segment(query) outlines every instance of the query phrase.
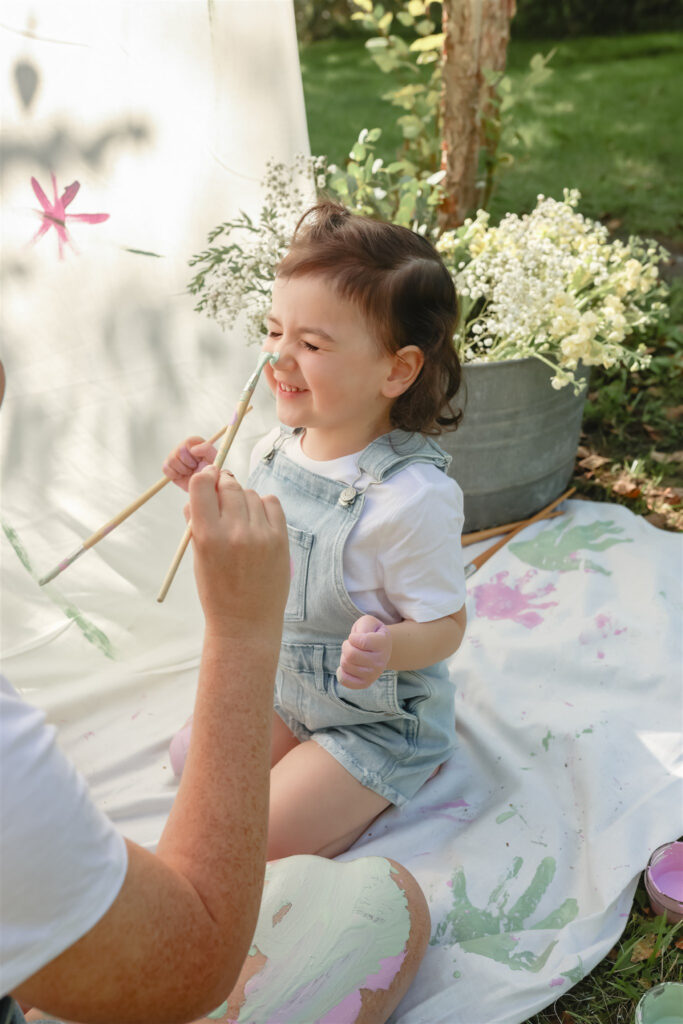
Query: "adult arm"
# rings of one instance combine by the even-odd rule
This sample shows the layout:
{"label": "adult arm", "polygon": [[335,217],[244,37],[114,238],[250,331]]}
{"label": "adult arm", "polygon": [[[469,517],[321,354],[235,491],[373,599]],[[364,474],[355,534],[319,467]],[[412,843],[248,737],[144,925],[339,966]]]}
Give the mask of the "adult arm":
{"label": "adult arm", "polygon": [[98,1024],[171,1024],[195,1019],[222,1002],[235,984],[247,952],[257,918],[265,865],[272,693],[289,578],[285,521],[278,501],[243,491],[232,478],[209,467],[194,477],[190,486],[196,580],[206,624],[191,747],[179,791],[155,855],[128,842],[128,868],[121,890],[109,910],[88,933],[13,991],[23,1004],[36,1005],[56,1016]]}

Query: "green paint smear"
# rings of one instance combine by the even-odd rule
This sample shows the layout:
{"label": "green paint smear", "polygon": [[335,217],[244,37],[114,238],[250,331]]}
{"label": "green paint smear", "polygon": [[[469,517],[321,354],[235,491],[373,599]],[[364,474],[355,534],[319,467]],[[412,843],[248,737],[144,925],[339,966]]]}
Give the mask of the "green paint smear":
{"label": "green paint smear", "polygon": [[[105,633],[81,613],[79,609],[64,598],[50,585],[39,588],[69,619],[73,621],[80,630],[87,641],[95,646],[108,658],[115,660],[115,650]],[[33,568],[27,552],[15,530],[2,520],[2,529],[15,553],[26,570],[37,583],[38,577]]]}
{"label": "green paint smear", "polygon": [[137,249],[135,248],[123,247],[123,251],[138,255],[146,256],[156,258],[164,258],[162,255],[154,252]]}
{"label": "green paint smear", "polygon": [[550,741],[555,738],[550,729],[543,739],[542,744],[545,750],[548,751]]}
{"label": "green paint smear", "polygon": [[539,569],[555,571],[576,571],[580,570],[596,572],[605,575],[612,575],[610,571],[588,558],[578,555],[582,550],[600,552],[620,543],[633,543],[632,537],[615,536],[624,532],[622,527],[615,526],[613,521],[600,521],[582,526],[572,526],[573,516],[553,528],[542,531],[532,540],[510,543],[509,548],[520,560]]}
{"label": "green paint smear", "polygon": [[539,972],[547,962],[558,940],[550,942],[540,954],[521,949],[518,932],[526,930],[560,930],[578,916],[578,905],[576,899],[567,899],[538,922],[530,922],[555,876],[557,862],[549,856],[541,861],[530,884],[510,906],[513,886],[524,862],[518,856],[499,883],[492,891],[484,908],[476,907],[468,898],[464,871],[459,867],[452,877],[452,909],[437,926],[429,944],[448,947],[458,944],[468,952],[475,953],[506,965],[512,970],[523,970],[534,973]]}

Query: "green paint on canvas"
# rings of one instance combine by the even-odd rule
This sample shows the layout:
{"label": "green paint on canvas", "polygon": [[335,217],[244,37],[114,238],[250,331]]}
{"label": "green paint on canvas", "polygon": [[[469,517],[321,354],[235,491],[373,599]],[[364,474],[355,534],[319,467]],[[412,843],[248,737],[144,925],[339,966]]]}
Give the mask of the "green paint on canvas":
{"label": "green paint on canvas", "polygon": [[451,947],[457,944],[466,951],[480,955],[506,965],[512,970],[524,970],[535,974],[543,968],[558,940],[553,940],[539,952],[521,948],[522,936],[518,933],[539,930],[560,930],[575,919],[578,913],[577,901],[569,897],[535,923],[534,917],[556,874],[556,863],[553,857],[546,857],[540,863],[530,883],[515,899],[514,892],[523,863],[522,858],[516,857],[502,879],[490,893],[485,907],[477,907],[468,899],[465,875],[462,867],[456,870],[451,880],[452,908],[437,926],[430,944]]}
{"label": "green paint on canvas", "polygon": [[552,571],[572,571],[583,570],[611,576],[611,571],[583,555],[582,551],[601,552],[619,543],[633,543],[632,538],[616,535],[624,533],[623,528],[614,525],[613,521],[601,521],[581,526],[572,526],[573,517],[568,517],[553,528],[547,528],[539,532],[537,536],[530,540],[510,543],[509,548],[520,560],[537,568]]}
{"label": "green paint on canvas", "polygon": [[[67,616],[80,630],[86,640],[97,648],[107,657],[113,660],[115,656],[114,648],[106,634],[90,620],[74,605],[69,602],[51,585],[46,585],[39,590]],[[33,569],[29,556],[16,531],[2,520],[2,529],[15,553],[26,570],[37,583],[39,577]]]}

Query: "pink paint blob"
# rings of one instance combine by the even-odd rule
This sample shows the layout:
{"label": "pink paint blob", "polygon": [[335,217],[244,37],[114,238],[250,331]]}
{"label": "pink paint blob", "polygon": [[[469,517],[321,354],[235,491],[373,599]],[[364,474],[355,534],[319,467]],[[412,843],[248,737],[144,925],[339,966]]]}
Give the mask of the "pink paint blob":
{"label": "pink paint blob", "polygon": [[676,923],[683,920],[683,842],[677,841],[659,847],[652,855],[645,873],[645,884],[653,910],[659,915],[666,914],[669,923]]}
{"label": "pink paint blob", "polygon": [[660,890],[664,894],[683,903],[683,870],[679,870],[667,871],[657,875],[656,882],[657,886]]}
{"label": "pink paint blob", "polygon": [[406,952],[404,951],[400,954],[382,959],[378,971],[368,977],[359,990],[355,990],[343,999],[340,1003],[319,1019],[318,1024],[339,1024],[340,1021],[355,1020],[361,1008],[361,989],[375,991],[379,989],[388,989],[396,976],[406,956]]}
{"label": "pink paint blob", "polygon": [[566,979],[560,977],[552,979],[550,983],[550,987],[559,987],[565,984]]}
{"label": "pink paint blob", "polygon": [[338,1004],[321,1018],[319,1018],[318,1024],[338,1024],[339,1021],[346,1020],[356,1020],[361,1008],[361,996],[359,990],[356,990],[347,996]]}
{"label": "pink paint blob", "polygon": [[512,586],[502,581],[510,574],[506,571],[496,574],[490,582],[479,586],[474,589],[475,606],[477,615],[493,620],[509,619],[529,629],[534,628],[543,622],[543,618],[537,611],[556,606],[558,602],[533,603],[535,600],[555,590],[554,584],[548,584],[534,592],[525,593],[523,589],[526,583],[536,574],[536,570],[530,570]]}

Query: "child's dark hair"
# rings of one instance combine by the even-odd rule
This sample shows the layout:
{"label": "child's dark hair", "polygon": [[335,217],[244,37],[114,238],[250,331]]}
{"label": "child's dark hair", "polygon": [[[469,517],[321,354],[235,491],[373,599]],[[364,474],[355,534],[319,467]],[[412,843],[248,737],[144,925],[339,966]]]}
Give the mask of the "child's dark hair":
{"label": "child's dark hair", "polygon": [[341,296],[357,304],[370,322],[379,342],[391,353],[409,345],[416,345],[424,352],[424,366],[410,388],[394,402],[390,412],[392,427],[433,436],[457,427],[463,414],[449,405],[460,385],[461,367],[452,341],[458,310],[454,284],[438,253],[428,240],[409,229],[352,213],[337,202],[323,201],[309,209],[298,222],[289,251],[277,268],[277,275],[285,279],[309,274],[323,277],[329,281]]}

